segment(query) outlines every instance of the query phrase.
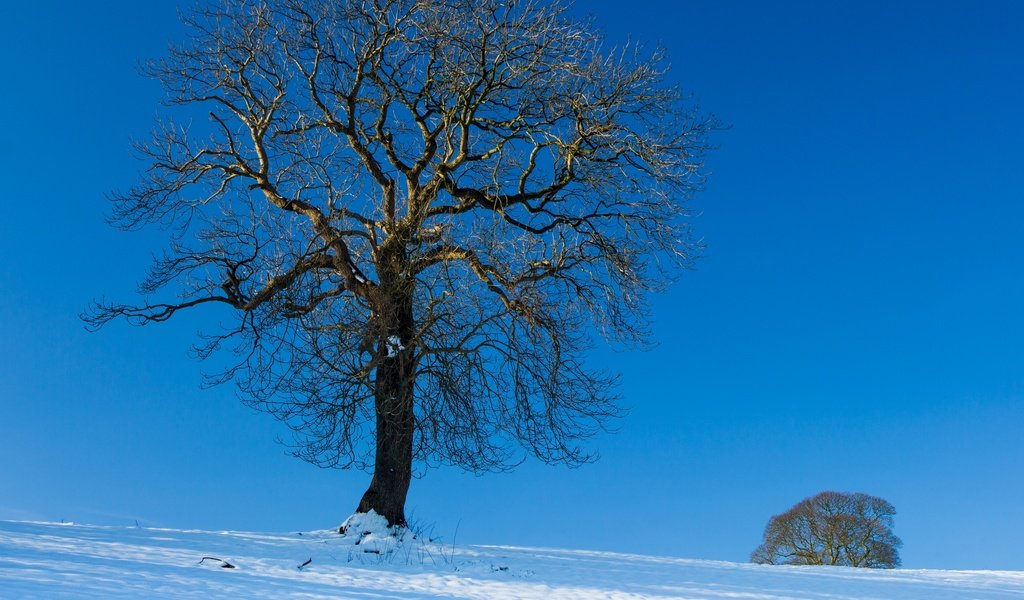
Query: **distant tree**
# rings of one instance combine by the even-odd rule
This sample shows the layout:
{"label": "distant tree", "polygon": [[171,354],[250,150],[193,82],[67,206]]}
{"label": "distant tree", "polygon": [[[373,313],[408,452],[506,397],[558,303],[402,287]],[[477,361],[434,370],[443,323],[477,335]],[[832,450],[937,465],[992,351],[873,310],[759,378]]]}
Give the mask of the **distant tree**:
{"label": "distant tree", "polygon": [[883,499],[859,493],[843,493],[827,491],[801,501],[784,513],[771,518],[765,530],[763,543],[751,554],[751,562],[766,564],[813,565],[833,565],[878,568],[894,568],[900,565],[898,550],[903,543],[892,531],[895,508]]}
{"label": "distant tree", "polygon": [[594,331],[611,340],[637,343],[646,336],[645,293],[660,289],[693,259],[699,244],[690,236],[685,202],[703,181],[702,158],[712,121],[697,115],[665,78],[661,54],[631,48],[607,51],[591,25],[571,19],[563,2],[499,0],[228,0],[202,3],[185,17],[192,39],[145,69],[168,90],[168,100],[185,118],[160,122],[151,141],[138,149],[149,166],[135,187],[114,195],[113,222],[125,230],[151,224],[167,226],[172,242],[141,285],[142,304],[99,303],[84,317],[94,328],[120,316],[135,324],[167,321],[186,308],[220,306],[224,329],[204,337],[197,351],[203,359],[222,347],[235,352],[230,368],[210,375],[212,383],[234,380],[245,403],[278,417],[293,430],[294,454],[319,466],[369,468],[374,474],[356,512],[376,511],[393,524],[405,523],[404,506],[415,462],[453,464],[475,472],[508,468],[530,454],[548,462],[576,464],[592,459],[580,444],[618,413],[614,376],[586,368],[581,359]]}

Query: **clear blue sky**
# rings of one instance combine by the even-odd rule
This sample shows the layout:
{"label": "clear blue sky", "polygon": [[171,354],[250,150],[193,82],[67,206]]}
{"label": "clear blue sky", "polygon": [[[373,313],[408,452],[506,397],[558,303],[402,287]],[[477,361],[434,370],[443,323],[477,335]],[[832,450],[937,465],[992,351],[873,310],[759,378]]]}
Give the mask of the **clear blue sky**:
{"label": "clear blue sky", "polygon": [[[644,353],[594,352],[593,363],[622,369],[630,413],[617,434],[597,439],[601,462],[575,470],[528,464],[514,473],[479,477],[438,469],[412,484],[411,516],[457,542],[564,546],[744,561],[758,542],[768,517],[823,489],[868,492],[895,504],[905,567],[1024,569],[1024,278],[1024,35],[1024,3],[634,1],[578,2],[616,42],[628,37],[666,45],[677,81],[732,128],[718,135],[707,191],[698,198],[696,228],[710,246],[698,269],[654,302],[658,349]],[[284,433],[274,420],[241,407],[230,388],[200,390],[200,365],[186,353],[195,332],[215,318],[200,311],[168,324],[135,329],[120,323],[86,334],[76,315],[94,298],[128,299],[161,239],[159,232],[124,235],[105,226],[105,191],[130,184],[141,165],[130,156],[128,139],[148,133],[161,91],[136,73],[137,60],[157,56],[180,35],[175,2],[9,2],[0,20],[1,115],[0,156],[4,210],[0,236],[0,517],[219,529],[291,530],[333,527],[351,511],[369,479],[364,473],[320,470],[287,456],[273,438]]]}

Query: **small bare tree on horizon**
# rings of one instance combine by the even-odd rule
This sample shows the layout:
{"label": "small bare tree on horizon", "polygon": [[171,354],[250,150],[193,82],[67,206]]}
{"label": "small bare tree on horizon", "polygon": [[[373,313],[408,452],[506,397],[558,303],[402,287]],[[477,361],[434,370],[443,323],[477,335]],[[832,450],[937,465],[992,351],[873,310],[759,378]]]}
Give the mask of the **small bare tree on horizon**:
{"label": "small bare tree on horizon", "polygon": [[886,500],[865,494],[825,491],[799,502],[784,513],[772,517],[765,529],[763,543],[751,554],[751,562],[765,564],[824,565],[877,568],[894,568],[900,566],[899,549],[903,543],[892,531],[895,508]]}
{"label": "small bare tree on horizon", "polygon": [[151,140],[137,147],[148,166],[135,186],[113,195],[112,222],[121,229],[166,226],[171,242],[140,285],[141,304],[97,303],[83,317],[93,329],[121,317],[136,325],[163,321],[198,305],[222,306],[232,317],[196,347],[201,359],[223,349],[234,357],[226,370],[206,375],[211,383],[234,381],[244,402],[284,421],[293,433],[293,453],[318,466],[369,469],[373,476],[356,512],[377,511],[393,525],[405,525],[404,506],[415,462],[451,464],[476,472],[509,468],[530,454],[548,463],[580,464],[593,458],[581,444],[619,414],[615,375],[586,368],[581,360],[596,333],[613,342],[642,343],[647,333],[646,294],[663,288],[694,259],[700,246],[688,227],[686,202],[703,183],[703,159],[714,120],[701,116],[666,79],[663,56],[630,46],[607,52],[591,24],[573,20],[563,3],[505,0],[228,0],[201,4],[185,16],[191,39],[144,68],[168,90],[167,102],[183,119],[159,121]]}

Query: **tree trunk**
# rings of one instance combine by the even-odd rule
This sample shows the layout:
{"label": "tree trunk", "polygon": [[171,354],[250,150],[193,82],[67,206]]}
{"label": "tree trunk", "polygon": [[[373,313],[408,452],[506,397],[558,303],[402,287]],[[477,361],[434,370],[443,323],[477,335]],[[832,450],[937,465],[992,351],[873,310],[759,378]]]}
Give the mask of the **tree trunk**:
{"label": "tree trunk", "polygon": [[414,329],[412,291],[408,284],[403,284],[400,276],[389,277],[382,273],[381,286],[387,306],[378,312],[384,334],[381,344],[381,361],[376,370],[375,393],[376,428],[376,451],[373,477],[356,510],[361,513],[372,510],[385,517],[391,526],[407,526],[404,508],[412,476],[413,444],[415,424],[413,401],[413,388],[415,369],[412,350],[408,348]]}

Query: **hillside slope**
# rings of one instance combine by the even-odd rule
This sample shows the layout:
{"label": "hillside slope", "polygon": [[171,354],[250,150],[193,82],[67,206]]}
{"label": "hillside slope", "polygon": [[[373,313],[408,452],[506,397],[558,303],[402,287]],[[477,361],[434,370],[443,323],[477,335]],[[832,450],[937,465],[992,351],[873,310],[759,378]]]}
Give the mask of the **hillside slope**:
{"label": "hillside slope", "polygon": [[371,526],[359,527],[360,535],[341,536],[329,531],[277,534],[109,527],[0,521],[0,598],[352,598],[363,599],[406,598],[553,599],[621,599],[654,598],[781,600],[785,599],[842,600],[888,599],[911,600],[995,600],[1024,598],[1024,572],[909,570],[882,571],[839,568],[777,567],[602,552],[491,546],[453,546],[409,539],[396,546]]}

